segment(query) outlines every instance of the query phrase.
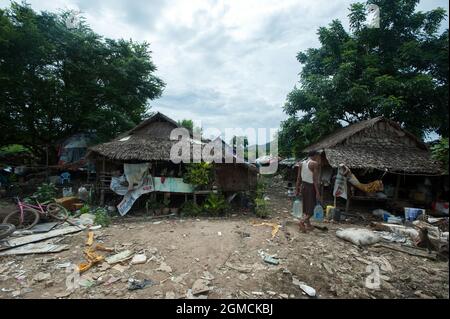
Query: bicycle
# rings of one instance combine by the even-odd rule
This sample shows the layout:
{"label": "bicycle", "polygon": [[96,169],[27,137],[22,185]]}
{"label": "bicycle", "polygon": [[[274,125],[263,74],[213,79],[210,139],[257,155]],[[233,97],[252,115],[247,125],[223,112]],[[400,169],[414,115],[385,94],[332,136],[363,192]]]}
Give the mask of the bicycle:
{"label": "bicycle", "polygon": [[37,224],[42,216],[46,217],[50,217],[58,221],[64,222],[69,218],[69,213],[67,209],[60,205],[56,203],[42,204],[36,200],[37,205],[34,205],[23,202],[17,197],[17,204],[19,209],[7,215],[4,219],[2,224],[12,224],[18,229],[26,230],[31,228]]}

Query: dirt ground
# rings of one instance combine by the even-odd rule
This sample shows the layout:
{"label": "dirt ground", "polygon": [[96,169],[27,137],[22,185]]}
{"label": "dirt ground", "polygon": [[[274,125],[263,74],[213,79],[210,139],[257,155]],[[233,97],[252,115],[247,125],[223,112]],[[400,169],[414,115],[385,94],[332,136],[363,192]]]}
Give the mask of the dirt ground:
{"label": "dirt ground", "polygon": [[[197,295],[209,298],[309,298],[298,286],[293,284],[293,277],[315,289],[319,298],[449,298],[449,284],[448,261],[436,261],[378,247],[359,248],[352,244],[338,239],[335,234],[337,228],[354,227],[353,222],[333,223],[321,223],[328,231],[315,230],[308,233],[300,233],[289,213],[291,205],[280,185],[274,182],[268,194],[271,218],[265,221],[249,215],[236,214],[228,218],[199,218],[144,221],[131,217],[116,221],[109,227],[96,230],[94,243],[101,243],[118,251],[130,250],[147,254],[147,263],[130,266],[129,260],[115,267],[100,263],[81,275],[80,288],[67,292],[66,279],[72,275],[62,268],[64,263],[77,264],[85,262],[83,253],[87,236],[87,230],[58,239],[60,244],[68,244],[70,249],[59,253],[10,257],[0,257],[0,298],[188,298],[193,296],[188,293],[198,279],[203,279],[210,291]],[[365,284],[367,277],[372,274],[371,265],[378,265],[382,276],[380,289],[368,289]],[[129,278],[151,280],[153,284],[142,289],[128,290]],[[282,226],[272,240],[271,226],[254,226],[262,222],[275,223]],[[276,255],[279,259],[279,266],[265,263],[261,254]],[[12,207],[2,201],[0,205],[0,214],[9,211]]]}

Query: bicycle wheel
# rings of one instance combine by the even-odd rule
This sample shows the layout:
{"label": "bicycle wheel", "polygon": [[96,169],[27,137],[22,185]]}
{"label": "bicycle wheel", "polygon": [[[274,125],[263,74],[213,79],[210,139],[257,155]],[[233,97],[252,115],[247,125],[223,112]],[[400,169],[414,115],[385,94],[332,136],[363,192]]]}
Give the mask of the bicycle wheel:
{"label": "bicycle wheel", "polygon": [[24,209],[23,210],[23,220],[21,220],[21,211],[19,210],[13,212],[6,216],[3,221],[4,224],[12,224],[17,228],[15,229],[20,229],[24,230],[29,229],[36,225],[39,221],[40,217],[38,211],[26,208]]}
{"label": "bicycle wheel", "polygon": [[67,220],[69,216],[69,211],[64,207],[63,206],[56,203],[51,203],[47,205],[46,209],[49,215],[50,216],[54,219],[59,221],[63,221],[63,222]]}
{"label": "bicycle wheel", "polygon": [[12,224],[0,224],[0,240],[5,238],[12,234],[15,231],[16,227]]}

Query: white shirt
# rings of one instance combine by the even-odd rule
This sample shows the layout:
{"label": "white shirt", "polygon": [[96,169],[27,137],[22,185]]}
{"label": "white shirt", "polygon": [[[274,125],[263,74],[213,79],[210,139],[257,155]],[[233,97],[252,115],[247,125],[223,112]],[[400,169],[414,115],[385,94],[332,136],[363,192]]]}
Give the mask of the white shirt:
{"label": "white shirt", "polygon": [[309,168],[309,164],[310,160],[304,160],[306,161],[302,162],[301,171],[301,177],[303,182],[307,182],[308,183],[313,184],[313,171]]}

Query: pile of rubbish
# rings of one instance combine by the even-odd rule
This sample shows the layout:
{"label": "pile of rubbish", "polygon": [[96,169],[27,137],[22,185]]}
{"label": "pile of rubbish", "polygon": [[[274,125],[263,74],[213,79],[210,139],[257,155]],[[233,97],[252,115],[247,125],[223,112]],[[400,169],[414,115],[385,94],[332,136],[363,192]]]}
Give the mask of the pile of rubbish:
{"label": "pile of rubbish", "polygon": [[374,210],[373,215],[383,219],[383,222],[370,222],[371,229],[361,228],[349,228],[337,230],[336,235],[337,237],[350,242],[361,247],[380,243],[384,247],[423,257],[428,257],[434,259],[441,258],[448,259],[449,245],[449,222],[448,217],[442,217],[438,218],[429,216],[425,214],[425,210],[409,208],[405,210],[405,218],[394,216],[383,210]]}

